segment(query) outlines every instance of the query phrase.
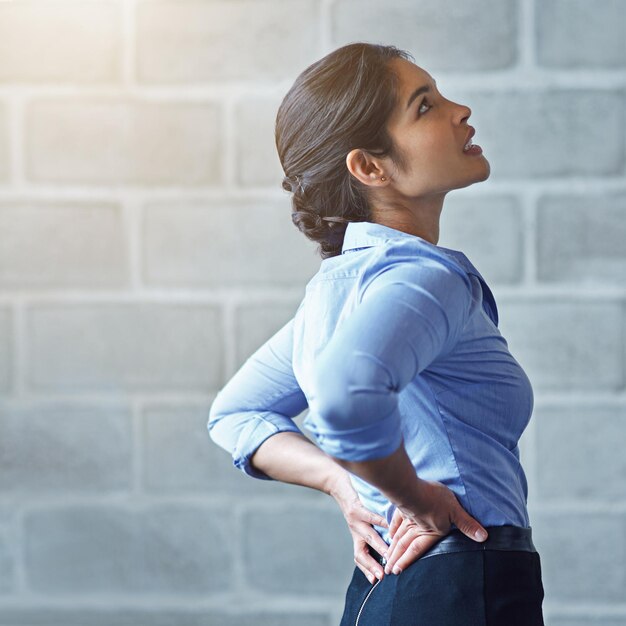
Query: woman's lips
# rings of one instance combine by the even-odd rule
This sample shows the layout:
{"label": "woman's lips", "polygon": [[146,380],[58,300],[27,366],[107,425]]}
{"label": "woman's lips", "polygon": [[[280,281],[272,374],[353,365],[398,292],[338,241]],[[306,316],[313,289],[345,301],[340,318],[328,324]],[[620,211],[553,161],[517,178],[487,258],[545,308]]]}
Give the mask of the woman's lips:
{"label": "woman's lips", "polygon": [[[464,144],[463,149],[464,154],[473,155],[481,154],[482,150],[480,146],[471,143],[471,138],[475,135],[475,131],[474,127],[469,126],[469,131]],[[470,143],[470,147],[466,150],[465,147]]]}
{"label": "woman's lips", "polygon": [[472,144],[469,149],[465,150],[463,150],[464,154],[471,155],[477,155],[482,154],[482,149],[479,145],[475,144]]}

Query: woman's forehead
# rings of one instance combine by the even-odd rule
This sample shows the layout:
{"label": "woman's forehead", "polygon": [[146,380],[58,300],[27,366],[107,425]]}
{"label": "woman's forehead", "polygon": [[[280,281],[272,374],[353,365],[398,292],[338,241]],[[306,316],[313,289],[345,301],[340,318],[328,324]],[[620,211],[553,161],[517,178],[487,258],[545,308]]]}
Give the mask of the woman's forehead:
{"label": "woman's forehead", "polygon": [[406,95],[410,94],[417,87],[434,82],[434,78],[424,69],[408,60],[401,58],[396,58],[394,62],[396,72],[399,76],[402,88]]}
{"label": "woman's forehead", "polygon": [[424,69],[409,61],[401,58],[394,59],[394,70],[400,80],[397,89],[397,103],[394,111],[389,121],[390,128],[404,124],[409,115],[409,111],[407,107],[409,101],[414,102],[412,95],[417,90],[426,86],[430,86],[435,82],[433,77]]}

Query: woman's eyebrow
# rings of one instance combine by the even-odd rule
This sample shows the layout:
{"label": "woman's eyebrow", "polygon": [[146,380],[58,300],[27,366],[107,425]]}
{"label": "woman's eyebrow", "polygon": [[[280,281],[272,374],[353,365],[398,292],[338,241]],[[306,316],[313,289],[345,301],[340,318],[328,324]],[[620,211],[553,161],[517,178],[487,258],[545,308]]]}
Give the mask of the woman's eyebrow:
{"label": "woman's eyebrow", "polygon": [[[408,100],[406,109],[407,108],[408,109],[416,98],[423,93],[431,91],[430,90],[430,86],[428,85],[423,85],[415,90],[411,95]],[[436,85],[436,81],[433,81],[435,85]]]}

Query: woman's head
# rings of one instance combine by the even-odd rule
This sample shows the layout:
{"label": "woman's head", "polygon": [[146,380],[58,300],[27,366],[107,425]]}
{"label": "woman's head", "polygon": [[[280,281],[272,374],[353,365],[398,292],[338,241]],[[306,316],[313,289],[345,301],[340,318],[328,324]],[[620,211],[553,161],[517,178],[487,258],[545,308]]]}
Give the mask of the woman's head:
{"label": "woman's head", "polygon": [[447,99],[439,92],[436,82],[430,74],[413,63],[403,59],[395,59],[390,62],[390,68],[398,78],[397,104],[385,125],[397,152],[403,155],[403,163],[397,162],[389,156],[381,157],[372,155],[358,146],[347,155],[346,164],[351,174],[372,190],[373,212],[386,218],[393,212],[410,214],[414,218],[400,221],[429,221],[428,216],[438,218],[446,193],[486,179],[491,171],[479,145],[466,152],[464,148],[475,131],[466,121],[472,113],[470,108]]}
{"label": "woman's head", "polygon": [[[425,95],[433,99],[433,110],[438,109],[429,122],[427,113],[413,126],[410,116],[416,117],[416,101],[422,112],[424,95],[419,96],[405,112],[407,96],[431,77],[410,61],[411,54],[395,47],[365,43],[353,43],[335,50],[310,66],[300,74],[282,101],[276,117],[275,136],[278,154],[285,174],[282,188],[292,192],[292,221],[308,238],[320,243],[320,254],[323,259],[340,254],[347,223],[353,221],[382,221],[375,217],[387,211],[410,211],[417,194],[426,197],[447,191],[450,185],[465,186],[488,176],[488,162],[481,156],[482,167],[458,160],[451,143],[464,145],[469,127],[460,128],[460,122],[469,116],[469,109],[447,101],[435,91]],[[460,171],[451,174],[449,158]],[[461,153],[460,158],[468,161],[479,159]],[[457,127],[445,129],[446,123]]]}

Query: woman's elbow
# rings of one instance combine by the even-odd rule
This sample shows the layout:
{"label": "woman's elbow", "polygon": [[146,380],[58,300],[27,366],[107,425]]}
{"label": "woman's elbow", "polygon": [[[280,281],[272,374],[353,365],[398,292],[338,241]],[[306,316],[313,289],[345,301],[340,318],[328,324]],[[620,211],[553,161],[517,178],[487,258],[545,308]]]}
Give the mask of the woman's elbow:
{"label": "woman's elbow", "polygon": [[356,431],[367,427],[389,415],[397,407],[397,391],[389,371],[381,361],[363,352],[353,353],[353,358],[345,358],[340,367],[322,367],[322,361],[314,370],[310,408],[324,427],[329,431],[340,432]]}
{"label": "woman's elbow", "polygon": [[309,400],[310,410],[316,414],[328,428],[340,430],[344,429],[347,423],[354,414],[354,409],[352,405],[354,397],[351,391],[351,381],[344,371],[317,368],[314,372],[311,389],[312,394]]}
{"label": "woman's elbow", "polygon": [[216,436],[216,427],[228,414],[228,408],[223,405],[222,400],[218,392],[209,408],[207,424],[207,428],[209,435],[214,442],[218,443]]}

